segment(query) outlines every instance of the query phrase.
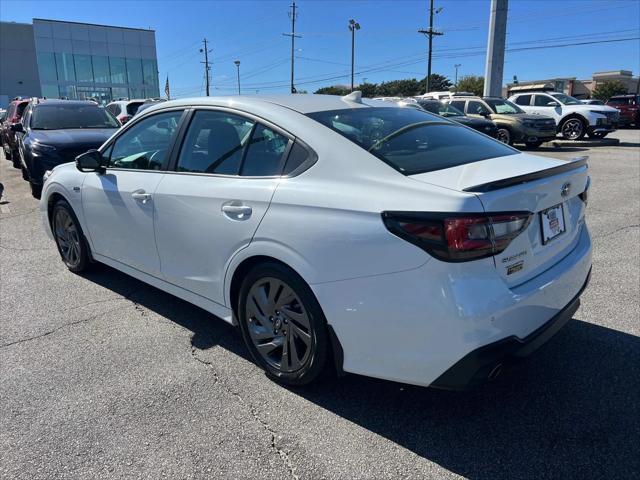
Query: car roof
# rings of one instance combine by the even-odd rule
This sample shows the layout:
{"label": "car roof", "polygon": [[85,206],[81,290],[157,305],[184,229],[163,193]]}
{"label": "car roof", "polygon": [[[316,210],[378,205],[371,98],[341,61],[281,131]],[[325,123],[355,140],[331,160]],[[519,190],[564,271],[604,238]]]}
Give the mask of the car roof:
{"label": "car roof", "polygon": [[262,95],[202,97],[189,98],[160,102],[144,111],[169,108],[175,106],[188,106],[192,105],[207,106],[232,106],[237,103],[245,106],[271,104],[275,104],[303,114],[312,112],[375,107],[398,108],[395,103],[364,98],[360,102],[352,101],[340,96],[315,94],[284,94],[280,95]]}
{"label": "car roof", "polygon": [[72,100],[50,99],[42,99],[36,103],[34,101],[34,107],[44,105],[90,105],[99,106],[96,102],[88,100]]}

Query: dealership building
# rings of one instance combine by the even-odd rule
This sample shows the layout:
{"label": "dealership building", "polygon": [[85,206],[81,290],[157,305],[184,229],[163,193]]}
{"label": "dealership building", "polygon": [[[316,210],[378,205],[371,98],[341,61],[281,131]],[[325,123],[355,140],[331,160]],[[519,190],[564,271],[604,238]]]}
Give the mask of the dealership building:
{"label": "dealership building", "polygon": [[155,31],[150,30],[41,19],[34,19],[32,24],[0,22],[0,108],[4,108],[15,96],[81,99],[93,98],[104,104],[119,98],[146,98],[159,96],[159,87],[155,35]]}

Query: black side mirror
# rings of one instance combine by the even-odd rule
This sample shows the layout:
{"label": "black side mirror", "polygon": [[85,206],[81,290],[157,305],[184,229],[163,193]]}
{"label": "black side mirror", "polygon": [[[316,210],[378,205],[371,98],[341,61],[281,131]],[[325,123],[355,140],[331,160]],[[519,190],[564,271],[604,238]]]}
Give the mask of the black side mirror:
{"label": "black side mirror", "polygon": [[23,132],[25,131],[23,126],[22,123],[14,123],[10,125],[10,130],[14,132]]}
{"label": "black side mirror", "polygon": [[98,150],[93,149],[86,152],[76,157],[75,161],[77,169],[82,172],[94,172],[103,173],[105,169],[103,162],[103,158],[101,154]]}

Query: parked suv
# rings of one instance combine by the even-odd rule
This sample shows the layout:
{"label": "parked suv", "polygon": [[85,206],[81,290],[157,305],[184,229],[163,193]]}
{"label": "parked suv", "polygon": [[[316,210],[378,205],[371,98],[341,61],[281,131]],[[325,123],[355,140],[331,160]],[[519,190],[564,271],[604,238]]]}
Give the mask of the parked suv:
{"label": "parked suv", "polygon": [[73,161],[77,155],[99,147],[120,127],[119,123],[108,111],[91,101],[53,100],[33,100],[25,112],[22,123],[12,125],[12,130],[21,134],[20,149],[21,164],[24,179],[29,181],[33,196],[39,198],[42,186],[44,173],[60,164]]}
{"label": "parked suv", "polygon": [[608,133],[615,131],[619,117],[618,111],[614,108],[606,106],[586,105],[579,100],[575,98],[559,92],[531,92],[512,95],[509,99],[528,113],[550,116],[555,120],[558,132],[566,139],[573,140],[582,139],[586,133],[592,138],[604,138]]}
{"label": "parked suv", "polygon": [[614,108],[619,111],[619,125],[629,125],[634,124],[636,128],[640,127],[640,95],[617,95],[612,97],[607,101],[606,105]]}
{"label": "parked suv", "polygon": [[490,136],[496,139],[498,130],[497,125],[490,120],[482,118],[476,118],[468,116],[450,104],[446,104],[438,100],[428,99],[417,99],[417,104],[420,105],[423,109],[457,122]]}
{"label": "parked suv", "polygon": [[509,101],[498,97],[477,97],[455,97],[449,100],[442,100],[446,103],[449,103],[468,115],[492,120],[498,126],[497,139],[511,145],[516,143],[524,144],[529,148],[538,148],[542,143],[554,139],[556,135],[556,126],[553,118],[531,115],[526,113],[516,105]]}
{"label": "parked suv", "polygon": [[13,161],[13,166],[20,169],[20,164],[16,139],[15,132],[10,129],[11,125],[21,121],[23,113],[29,102],[29,99],[16,98],[9,104],[5,119],[0,127],[0,138],[2,143],[2,147],[4,151],[5,159]]}
{"label": "parked suv", "polygon": [[138,108],[147,101],[144,99],[136,99],[132,100],[120,100],[109,103],[105,108],[118,119],[122,125],[123,125],[133,117],[137,112]]}

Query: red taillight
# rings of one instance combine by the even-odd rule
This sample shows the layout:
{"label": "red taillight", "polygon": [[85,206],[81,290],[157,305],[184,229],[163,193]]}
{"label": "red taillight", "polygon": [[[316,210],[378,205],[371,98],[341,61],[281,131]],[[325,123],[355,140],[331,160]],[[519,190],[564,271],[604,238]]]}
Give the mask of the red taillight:
{"label": "red taillight", "polygon": [[437,258],[447,261],[455,262],[478,259],[498,254],[505,250],[511,241],[527,228],[532,217],[531,212],[522,212],[491,214],[470,214],[466,215],[422,213],[416,212],[385,212],[381,215],[386,226],[391,232],[423,249]]}

